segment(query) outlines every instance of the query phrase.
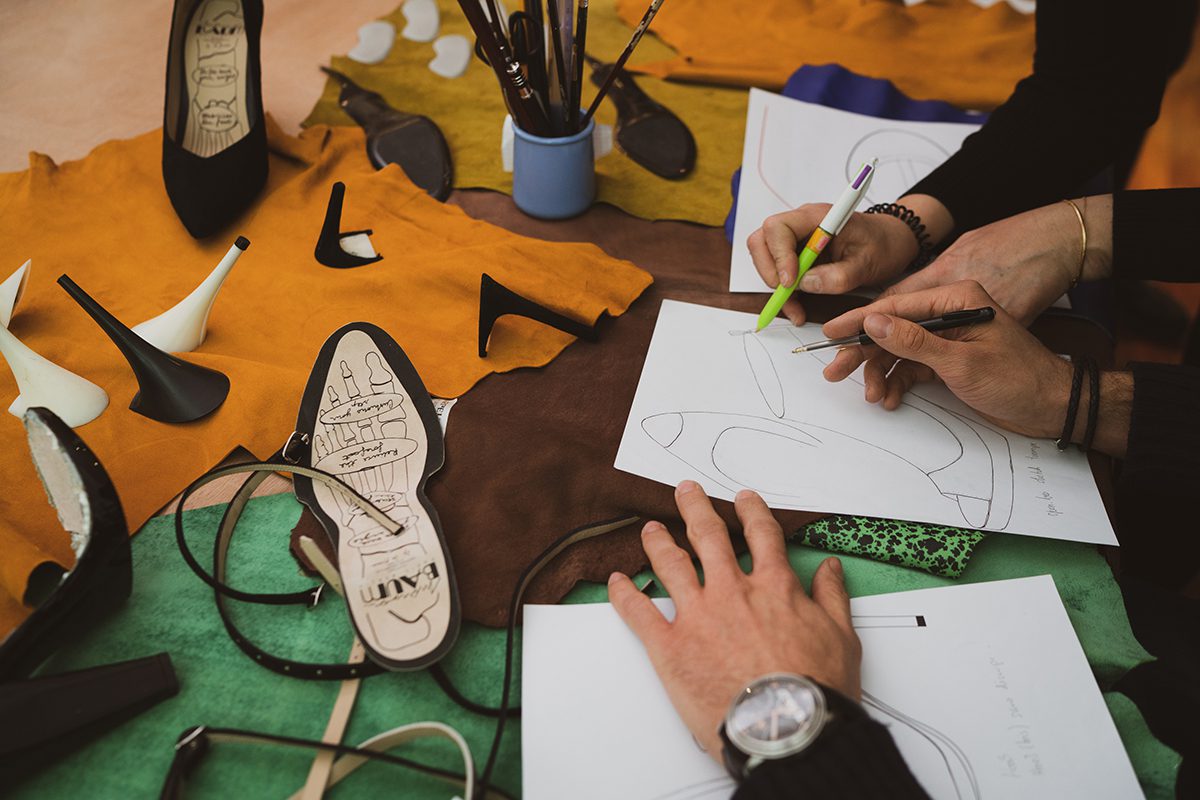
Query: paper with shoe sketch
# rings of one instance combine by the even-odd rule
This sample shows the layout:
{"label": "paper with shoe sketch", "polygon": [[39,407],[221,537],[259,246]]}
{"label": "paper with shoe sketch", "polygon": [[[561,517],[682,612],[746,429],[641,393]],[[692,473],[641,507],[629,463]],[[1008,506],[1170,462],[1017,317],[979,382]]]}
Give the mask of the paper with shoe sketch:
{"label": "paper with shoe sketch", "polygon": [[857,114],[797,100],[751,88],[737,201],[729,289],[735,292],[770,292],[756,271],[745,242],[767,217],[809,203],[833,203],[852,181],[863,163],[878,158],[876,173],[858,209],[863,210],[876,203],[893,202],[959,149],[963,140],[981,126],[959,123],[897,121]]}
{"label": "paper with shoe sketch", "polygon": [[940,384],[921,384],[911,390],[895,412],[864,401],[861,370],[839,384],[826,381],[821,372],[836,353],[835,348],[793,355],[794,347],[825,339],[818,324],[796,327],[782,318],[755,335],[756,315],[672,301],[663,301],[615,462],[615,468],[673,486],[686,478],[698,481],[711,496],[732,500],[740,489],[754,489],[774,508],[882,517],[1102,544],[1118,544],[1085,456],[1073,447],[1061,453],[1051,440],[1034,439],[1008,432],[981,419]]}
{"label": "paper with shoe sketch", "polygon": [[[996,798],[1131,798],[1143,795],[1115,727],[1050,576],[927,589],[852,599],[852,614],[863,648],[862,681],[867,712],[887,727],[913,774],[935,800],[992,800]],[[524,607],[522,702],[522,754],[525,800],[612,798],[635,800],[714,800],[731,797],[735,786],[718,764],[700,749],[675,712],[642,647],[609,604]],[[666,616],[673,617],[671,600],[655,600]]]}

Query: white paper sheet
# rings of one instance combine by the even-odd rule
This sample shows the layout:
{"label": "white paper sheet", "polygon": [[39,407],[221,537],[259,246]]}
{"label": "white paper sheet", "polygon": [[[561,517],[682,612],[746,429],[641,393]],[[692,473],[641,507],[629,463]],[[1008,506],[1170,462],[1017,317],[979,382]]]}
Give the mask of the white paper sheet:
{"label": "white paper sheet", "polygon": [[821,371],[836,352],[833,348],[809,354],[791,354],[795,346],[825,339],[818,325],[794,326],[782,319],[755,335],[756,315],[664,300],[615,463],[616,468],[671,485],[688,478],[698,481],[710,495],[730,500],[743,488],[755,489],[772,507],[901,519],[1094,543],[1118,544],[1086,459],[1075,447],[1060,453],[1051,440],[1029,439],[985,422],[941,385],[924,384],[909,392],[899,410],[887,411],[864,400],[859,373],[840,383],[827,383]]}
{"label": "white paper sheet", "polygon": [[[994,800],[1000,798],[1102,799],[1142,797],[1140,787],[1050,576],[921,590],[852,599],[852,609],[863,646],[863,696],[869,713],[888,727],[913,774],[936,800]],[[714,800],[731,796],[734,787],[721,768],[699,749],[670,704],[640,644],[608,604],[525,607],[523,642],[522,732],[525,800],[620,798],[632,800]],[[672,617],[671,601],[658,600],[659,607]]]}
{"label": "white paper sheet", "polygon": [[757,274],[745,244],[748,236],[761,226],[764,218],[811,202],[833,203],[854,177],[863,162],[878,158],[877,170],[867,195],[860,204],[860,211],[878,202],[893,202],[960,148],[963,139],[980,127],[972,124],[898,121],[866,116],[808,103],[751,88],[747,120],[732,253],[730,291],[755,292],[771,291]]}

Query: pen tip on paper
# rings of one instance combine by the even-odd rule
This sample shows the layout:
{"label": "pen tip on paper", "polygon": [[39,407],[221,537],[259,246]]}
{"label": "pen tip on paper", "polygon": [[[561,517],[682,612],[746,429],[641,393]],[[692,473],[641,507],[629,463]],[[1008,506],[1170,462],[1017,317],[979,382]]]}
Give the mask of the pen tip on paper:
{"label": "pen tip on paper", "polygon": [[794,354],[807,352],[808,348],[806,345],[795,348],[791,352]]}

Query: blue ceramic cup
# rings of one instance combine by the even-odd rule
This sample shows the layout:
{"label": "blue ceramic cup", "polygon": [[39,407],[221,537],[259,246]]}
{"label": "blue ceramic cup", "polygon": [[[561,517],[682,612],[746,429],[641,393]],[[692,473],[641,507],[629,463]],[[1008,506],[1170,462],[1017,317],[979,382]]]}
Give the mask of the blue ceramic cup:
{"label": "blue ceramic cup", "polygon": [[595,122],[593,118],[581,132],[570,136],[546,138],[528,134],[514,124],[513,161],[513,198],[517,206],[528,215],[544,219],[563,219],[576,216],[589,208],[595,197],[595,181],[593,137]]}

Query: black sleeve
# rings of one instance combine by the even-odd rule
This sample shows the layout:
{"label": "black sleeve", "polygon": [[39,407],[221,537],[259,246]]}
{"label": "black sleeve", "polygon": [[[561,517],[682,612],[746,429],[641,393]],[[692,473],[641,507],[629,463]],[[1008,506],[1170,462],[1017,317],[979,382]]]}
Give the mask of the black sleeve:
{"label": "black sleeve", "polygon": [[1144,191],[1123,191],[1115,193],[1113,199],[1113,276],[1122,279],[1145,279],[1175,282],[1200,282],[1200,249],[1197,245],[1195,228],[1200,217],[1200,189],[1165,189]]}
{"label": "black sleeve", "polygon": [[1153,579],[1157,583],[1173,588],[1186,583],[1200,568],[1200,537],[1198,533],[1196,496],[1200,481],[1200,368],[1161,364],[1135,363],[1131,367],[1135,384],[1127,451],[1117,483],[1116,514],[1121,543],[1122,568]]}
{"label": "black sleeve", "polygon": [[957,153],[909,191],[936,196],[950,211],[960,232],[1059,200],[1136,146],[1144,130],[1156,120],[1167,80],[1188,53],[1196,11],[1196,0],[1157,0],[1143,12],[1113,0],[1045,0],[1036,6],[1036,46],[1032,75],[1019,82],[1011,97],[994,112],[982,129],[968,137]]}
{"label": "black sleeve", "polygon": [[885,797],[891,800],[926,800],[928,796],[906,765],[886,728],[863,713],[822,735],[811,748],[792,758],[765,762],[753,770],[734,795],[734,800],[772,800],[776,798],[807,798],[868,800]]}

